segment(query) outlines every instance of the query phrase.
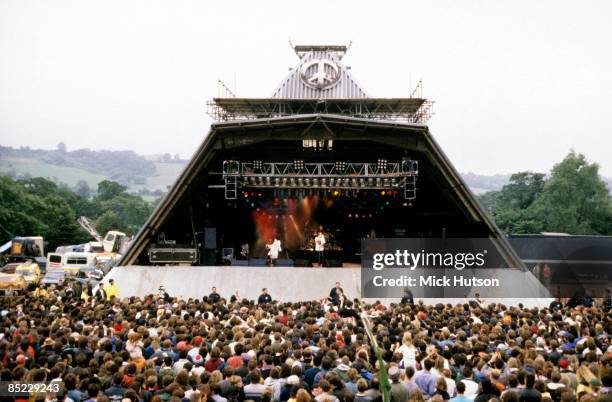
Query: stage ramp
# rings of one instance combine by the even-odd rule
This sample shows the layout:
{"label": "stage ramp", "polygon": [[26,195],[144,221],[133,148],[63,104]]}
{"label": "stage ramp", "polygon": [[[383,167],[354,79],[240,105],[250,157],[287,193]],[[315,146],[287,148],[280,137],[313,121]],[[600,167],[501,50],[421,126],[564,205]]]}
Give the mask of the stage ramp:
{"label": "stage ramp", "polygon": [[[142,297],[151,294],[157,294],[161,284],[172,297],[179,296],[183,298],[201,298],[210,294],[212,286],[216,286],[221,296],[229,299],[237,290],[243,298],[256,300],[264,287],[268,288],[274,300],[293,302],[311,300],[319,300],[328,295],[335,282],[340,282],[348,299],[359,298],[361,282],[360,269],[350,268],[319,268],[220,266],[120,266],[112,269],[103,280],[106,284],[112,277],[119,288],[120,298],[134,296]],[[485,299],[486,303],[499,302],[508,305],[517,305],[521,303],[528,307],[539,307],[548,306],[552,299],[548,298],[523,298],[517,294],[517,298],[505,298]],[[469,299],[450,299],[423,299],[427,304],[446,303],[464,303]],[[399,301],[399,299],[379,299],[386,304]],[[535,280],[532,274],[516,271],[516,274],[530,276]],[[371,303],[376,299],[365,299]]]}

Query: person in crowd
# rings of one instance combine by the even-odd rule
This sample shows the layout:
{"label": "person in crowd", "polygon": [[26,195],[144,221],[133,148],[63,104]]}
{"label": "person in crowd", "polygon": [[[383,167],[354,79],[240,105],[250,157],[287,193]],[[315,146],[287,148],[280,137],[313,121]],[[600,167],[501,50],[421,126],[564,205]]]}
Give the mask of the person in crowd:
{"label": "person in crowd", "polygon": [[464,394],[466,390],[466,386],[464,382],[460,381],[456,384],[456,390],[457,394],[458,395],[453,398],[450,399],[450,402],[471,402],[474,400],[470,398],[464,395]]}
{"label": "person in crowd", "polygon": [[98,287],[94,296],[95,300],[100,303],[107,301],[107,296],[106,291],[104,287],[104,283],[100,282]]}
{"label": "person in crowd", "polygon": [[400,303],[403,304],[413,305],[414,303],[414,299],[412,291],[411,292],[410,288],[406,287],[404,290],[404,294],[401,299]]}
{"label": "person in crowd", "polygon": [[390,402],[398,402],[407,401],[409,397],[408,390],[405,385],[400,382],[400,369],[395,364],[389,368],[388,373],[389,378],[391,382],[390,397]]}
{"label": "person in crowd", "polygon": [[112,278],[108,280],[109,284],[106,288],[106,296],[107,300],[111,300],[111,298],[118,298],[119,296],[118,288],[114,281]]}
{"label": "person in crowd", "polygon": [[93,295],[92,294],[92,287],[91,282],[88,282],[83,288],[83,289],[80,296],[82,300],[86,303],[90,300]]}
{"label": "person in crowd", "polygon": [[208,299],[211,303],[215,304],[219,302],[221,300],[221,296],[217,293],[217,289],[214,285],[211,289],[211,293],[209,294]]}
{"label": "person in crowd", "polygon": [[342,288],[340,282],[336,282],[334,287],[330,290],[329,297],[332,304],[338,306],[341,302],[342,296],[344,293]]}
{"label": "person in crowd", "polygon": [[436,377],[431,373],[434,363],[429,357],[424,360],[424,367],[421,371],[417,372],[414,378],[415,383],[419,388],[423,395],[433,396],[435,394],[436,384]]}
{"label": "person in crowd", "polygon": [[475,399],[478,393],[479,389],[478,383],[473,380],[473,368],[468,364],[466,364],[463,369],[462,373],[463,379],[462,377],[461,381],[465,386],[464,395],[469,398],[473,400]]}
{"label": "person in crowd", "polygon": [[[542,396],[541,392],[535,389],[536,380],[535,375],[530,373],[526,375],[525,380],[525,387],[522,391],[519,396],[519,402],[542,402]],[[481,402],[480,400],[476,402]]]}
{"label": "person in crowd", "polygon": [[402,345],[396,351],[402,355],[402,359],[401,363],[404,368],[410,367],[415,368],[417,363],[416,359],[416,355],[417,351],[413,343],[412,334],[410,331],[406,331],[403,335],[402,340]]}
{"label": "person in crowd", "polygon": [[267,288],[263,288],[262,290],[262,294],[258,297],[258,304],[262,305],[263,304],[267,304],[271,302],[272,302],[272,298],[270,294],[269,293]]}

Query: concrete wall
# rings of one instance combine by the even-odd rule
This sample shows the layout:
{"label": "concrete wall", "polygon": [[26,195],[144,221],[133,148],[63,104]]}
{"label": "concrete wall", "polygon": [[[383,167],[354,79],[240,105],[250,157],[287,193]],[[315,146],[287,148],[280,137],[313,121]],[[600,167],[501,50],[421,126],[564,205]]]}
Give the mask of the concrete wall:
{"label": "concrete wall", "polygon": [[[221,296],[228,298],[238,290],[241,296],[250,299],[257,299],[263,287],[267,287],[274,299],[284,301],[298,301],[319,299],[328,295],[336,280],[340,282],[347,296],[351,299],[359,297],[361,284],[360,269],[348,268],[310,268],[288,267],[244,267],[222,266],[127,266],[113,268],[105,278],[104,282],[113,277],[119,289],[120,297],[137,296],[141,297],[150,294],[157,293],[160,285],[165,286],[168,293],[173,296],[200,298],[209,294],[212,286],[216,286]],[[501,302],[511,306],[521,303],[527,306],[547,306],[552,299],[502,298],[484,299],[488,302]],[[427,304],[444,303],[462,303],[467,299],[423,299]],[[385,303],[396,302],[400,299],[381,299]]]}

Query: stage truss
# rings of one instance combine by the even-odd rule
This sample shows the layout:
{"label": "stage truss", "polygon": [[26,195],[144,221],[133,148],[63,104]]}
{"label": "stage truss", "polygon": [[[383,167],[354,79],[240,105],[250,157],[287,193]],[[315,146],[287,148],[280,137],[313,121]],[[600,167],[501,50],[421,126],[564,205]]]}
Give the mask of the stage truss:
{"label": "stage truss", "polygon": [[385,159],[379,159],[376,163],[337,162],[309,163],[299,159],[292,162],[266,162],[260,161],[242,162],[234,160],[227,160],[223,162],[223,174],[225,194],[225,198],[229,200],[236,199],[241,188],[299,189],[308,190],[398,190],[403,190],[404,200],[416,200],[416,185],[418,174],[418,162],[408,158],[403,158],[401,162],[389,162]]}

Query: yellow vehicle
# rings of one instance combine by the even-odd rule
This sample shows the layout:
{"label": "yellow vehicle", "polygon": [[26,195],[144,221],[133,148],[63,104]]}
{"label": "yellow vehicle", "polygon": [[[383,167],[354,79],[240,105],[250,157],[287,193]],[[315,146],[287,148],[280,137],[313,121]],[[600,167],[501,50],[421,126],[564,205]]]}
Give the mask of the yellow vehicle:
{"label": "yellow vehicle", "polygon": [[25,290],[28,287],[23,277],[15,275],[7,274],[0,273],[0,293],[11,294]]}
{"label": "yellow vehicle", "polygon": [[34,285],[38,286],[42,278],[41,271],[37,263],[29,261],[22,263],[15,268],[15,274],[22,277],[25,281],[27,285]]}
{"label": "yellow vehicle", "polygon": [[11,294],[17,292],[24,291],[27,287],[27,283],[23,276],[16,274],[16,268],[21,264],[17,263],[10,263],[3,266],[0,270],[0,292],[7,294]]}

